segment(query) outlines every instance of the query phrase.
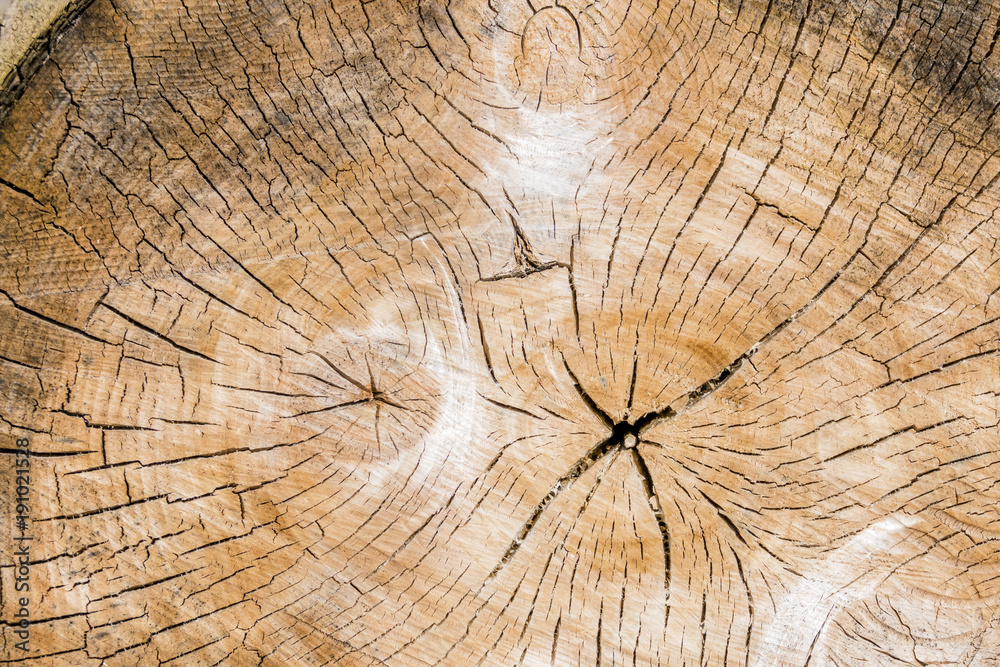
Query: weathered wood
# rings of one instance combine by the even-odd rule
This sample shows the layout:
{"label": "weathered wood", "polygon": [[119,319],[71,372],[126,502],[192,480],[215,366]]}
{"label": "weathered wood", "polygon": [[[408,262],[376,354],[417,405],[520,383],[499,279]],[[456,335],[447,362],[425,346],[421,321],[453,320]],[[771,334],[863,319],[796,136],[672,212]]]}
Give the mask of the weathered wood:
{"label": "weathered wood", "polygon": [[[508,665],[993,665],[1000,661],[1000,446],[1000,257],[998,128],[1000,5],[974,2],[562,2],[239,2],[95,0],[53,46],[0,125],[0,437],[4,534],[16,538],[16,444],[31,443],[30,660],[37,665]],[[3,541],[1,658],[24,659],[16,645],[18,541]]]}
{"label": "weathered wood", "polygon": [[5,116],[24,90],[28,82],[48,55],[65,28],[90,4],[91,0],[0,0],[0,115]]}

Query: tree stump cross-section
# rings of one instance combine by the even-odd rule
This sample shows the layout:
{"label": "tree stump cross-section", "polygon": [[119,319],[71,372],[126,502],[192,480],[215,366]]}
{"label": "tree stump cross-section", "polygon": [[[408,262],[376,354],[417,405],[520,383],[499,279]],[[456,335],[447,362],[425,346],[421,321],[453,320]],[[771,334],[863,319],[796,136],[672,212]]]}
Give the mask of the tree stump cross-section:
{"label": "tree stump cross-section", "polygon": [[[1000,662],[1000,244],[999,5],[975,2],[658,2],[316,1],[97,0],[72,4],[0,95],[0,532],[1,661],[29,665],[946,665],[984,667]],[[23,442],[30,450],[30,485],[17,481]],[[25,564],[15,556],[26,530],[33,536]]]}

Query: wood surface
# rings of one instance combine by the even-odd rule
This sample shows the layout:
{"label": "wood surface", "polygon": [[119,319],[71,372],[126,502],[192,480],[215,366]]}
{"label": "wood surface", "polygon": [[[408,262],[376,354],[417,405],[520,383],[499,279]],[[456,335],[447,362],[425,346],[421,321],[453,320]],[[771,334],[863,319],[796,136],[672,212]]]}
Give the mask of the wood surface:
{"label": "wood surface", "polygon": [[[973,0],[486,1],[96,0],[55,37],[20,90],[6,89],[0,127],[0,560],[0,661],[29,665],[390,665],[919,665],[981,667],[1000,665],[1000,189],[1000,4]],[[31,652],[15,647],[14,468],[19,438],[31,446]]]}
{"label": "wood surface", "polygon": [[50,52],[67,25],[75,19],[91,0],[0,0],[0,115],[5,116],[12,101],[20,95],[27,83]]}

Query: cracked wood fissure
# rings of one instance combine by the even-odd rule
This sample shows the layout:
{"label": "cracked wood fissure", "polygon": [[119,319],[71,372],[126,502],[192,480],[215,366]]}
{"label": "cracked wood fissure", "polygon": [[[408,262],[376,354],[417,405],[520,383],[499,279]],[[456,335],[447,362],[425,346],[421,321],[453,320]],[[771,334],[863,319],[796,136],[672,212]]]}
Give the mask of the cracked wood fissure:
{"label": "cracked wood fissure", "polygon": [[[1000,3],[725,0],[572,2],[221,0],[71,2],[0,92],[0,531],[0,665],[657,665],[681,666],[993,665],[1000,661],[1000,169]],[[30,652],[16,646],[15,461],[19,438],[31,442]]]}

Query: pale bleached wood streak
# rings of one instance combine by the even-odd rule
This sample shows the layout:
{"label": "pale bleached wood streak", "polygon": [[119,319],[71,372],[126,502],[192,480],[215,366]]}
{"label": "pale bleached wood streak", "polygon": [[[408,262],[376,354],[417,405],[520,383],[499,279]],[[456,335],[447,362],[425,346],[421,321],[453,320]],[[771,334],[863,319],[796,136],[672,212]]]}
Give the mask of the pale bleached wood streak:
{"label": "pale bleached wood streak", "polygon": [[[9,633],[15,601],[9,539],[0,570],[4,627],[0,658],[28,665],[671,665],[927,665],[985,667],[1000,662],[1000,227],[999,4],[974,1],[531,2],[95,0],[61,36],[0,127],[0,460],[11,461],[15,438],[30,438],[34,456],[33,657],[22,661]],[[7,521],[13,462],[0,477]]]}

